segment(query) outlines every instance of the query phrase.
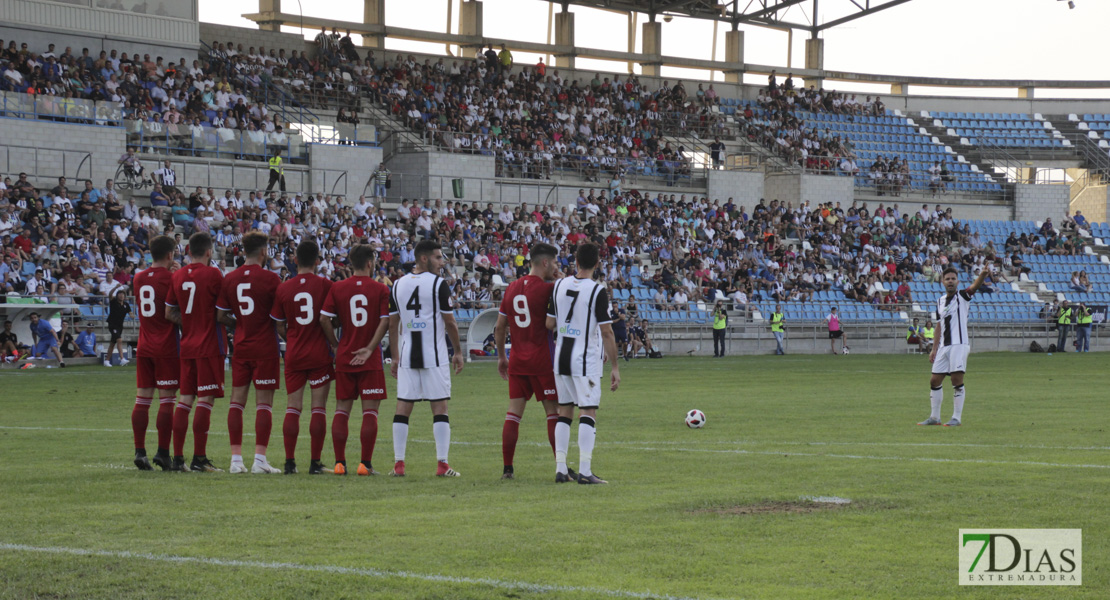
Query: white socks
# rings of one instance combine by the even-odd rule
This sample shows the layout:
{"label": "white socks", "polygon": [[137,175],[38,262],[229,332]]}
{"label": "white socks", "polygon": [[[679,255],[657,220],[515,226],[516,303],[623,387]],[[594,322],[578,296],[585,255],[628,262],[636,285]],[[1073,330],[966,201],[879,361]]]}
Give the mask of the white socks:
{"label": "white socks", "polygon": [[451,435],[448,415],[433,415],[433,433],[436,449],[437,461],[445,463],[448,462],[448,455]]}
{"label": "white socks", "polygon": [[231,464],[234,465],[238,464],[241,465],[243,464],[243,460],[241,455],[235,455],[233,454],[231,458]]}
{"label": "white socks", "polygon": [[588,476],[592,475],[591,467],[592,453],[595,443],[596,432],[594,419],[587,416],[581,416],[580,419],[578,444],[580,452],[579,473],[584,476]]}
{"label": "white socks", "polygon": [[[268,460],[265,454],[255,454],[254,459],[255,464],[264,465],[268,464]],[[241,461],[241,456],[240,459]]]}
{"label": "white socks", "polygon": [[930,394],[931,410],[930,418],[937,420],[940,420],[942,402],[943,402],[943,387],[938,387],[936,388],[931,388]]}
{"label": "white socks", "polygon": [[563,474],[568,474],[567,463],[567,456],[570,440],[570,425],[572,421],[570,418],[559,416],[555,428],[555,455],[557,466],[557,472]]}
{"label": "white socks", "polygon": [[407,440],[409,425],[407,416],[395,415],[393,422],[393,442],[395,454],[395,461],[404,461],[406,452]]}
{"label": "white socks", "polygon": [[960,422],[962,419],[962,414],[965,398],[965,389],[963,384],[954,387],[954,407],[953,418]]}

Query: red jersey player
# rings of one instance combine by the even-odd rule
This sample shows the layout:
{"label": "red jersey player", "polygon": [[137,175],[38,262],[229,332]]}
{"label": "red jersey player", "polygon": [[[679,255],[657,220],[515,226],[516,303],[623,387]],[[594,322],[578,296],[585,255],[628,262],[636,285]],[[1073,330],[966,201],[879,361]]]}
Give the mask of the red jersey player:
{"label": "red jersey player", "polygon": [[171,468],[169,449],[171,439],[175,398],[179,383],[180,364],[178,355],[179,339],[178,327],[165,318],[165,300],[172,283],[171,267],[174,263],[175,242],[172,238],[162,235],[150,241],[153,266],[135,275],[133,285],[139,308],[140,331],[137,352],[137,395],[131,418],[135,449],[134,464],[141,470],[152,470],[145,448],[146,431],[149,418],[149,411],[156,389],[159,397],[159,407],[156,419],[158,446],[153,462],[165,471]]}
{"label": "red jersey player", "polygon": [[216,301],[219,295],[223,276],[219,269],[210,266],[213,249],[211,236],[202,232],[191,235],[189,243],[190,263],[174,272],[171,285],[166,297],[166,319],[180,325],[182,335],[180,347],[180,399],[174,413],[173,424],[173,437],[174,455],[171,470],[186,471],[183,451],[189,416],[195,399],[197,409],[193,419],[194,457],[188,469],[201,472],[221,471],[205,455],[213,401],[224,396],[224,356],[226,352],[226,336],[223,326],[218,323]]}
{"label": "red jersey player", "polygon": [[[553,286],[549,281],[555,278],[557,271],[557,249],[549,244],[536,243],[530,251],[530,274],[511,283],[503,296],[495,329],[495,338],[498,355],[498,370],[503,379],[509,382],[509,407],[503,427],[503,479],[514,479],[513,463],[521,417],[528,401],[533,395],[542,403],[546,412],[549,442],[554,452],[554,436],[558,405],[554,375],[550,333],[546,327],[546,313]],[[511,338],[511,357],[506,357],[505,348],[507,333]]]}
{"label": "red jersey player", "polygon": [[[361,444],[361,462],[357,471],[359,475],[377,475],[371,464],[378,426],[377,419],[380,402],[387,398],[386,387],[379,344],[389,328],[389,289],[372,278],[376,252],[370,245],[355,245],[350,252],[348,259],[355,275],[333,285],[324,304],[320,321],[325,335],[332,347],[336,349],[336,391],[337,403],[332,425],[333,445],[336,457],[335,474],[346,475],[345,450],[349,427],[348,419],[355,397],[361,398],[363,414],[360,436]],[[360,359],[354,365],[355,352],[367,346],[375,349],[367,361]],[[342,337],[337,341],[333,320],[337,320],[341,328]]]}
{"label": "red jersey player", "polygon": [[332,286],[328,279],[315,275],[319,260],[319,247],[314,241],[303,241],[296,248],[297,275],[279,286],[271,313],[279,332],[286,340],[285,363],[285,385],[287,393],[287,408],[283,425],[286,456],[284,474],[297,474],[295,456],[305,384],[311,388],[311,417],[310,422],[311,460],[309,474],[331,472],[321,464],[321,455],[326,433],[326,403],[334,376],[331,349],[320,325],[320,311]]}
{"label": "red jersey player", "polygon": [[255,428],[256,432],[254,462],[249,472],[260,474],[281,474],[280,470],[269,464],[266,454],[272,428],[272,408],[274,393],[278,386],[280,362],[276,326],[270,315],[276,291],[281,282],[280,277],[261,266],[268,258],[267,252],[269,237],[260,232],[255,231],[246,234],[242,240],[245,263],[224,278],[217,305],[220,322],[235,328],[234,354],[231,361],[233,386],[229,405],[228,426],[232,458],[229,471],[234,474],[247,472],[242,457],[243,413],[251,384],[255,386],[256,408]]}

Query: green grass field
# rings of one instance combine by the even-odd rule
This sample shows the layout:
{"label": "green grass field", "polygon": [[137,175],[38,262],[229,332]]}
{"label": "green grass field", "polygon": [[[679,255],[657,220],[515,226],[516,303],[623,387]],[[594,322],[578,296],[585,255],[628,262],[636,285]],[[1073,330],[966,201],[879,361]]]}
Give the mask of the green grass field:
{"label": "green grass field", "polygon": [[[644,360],[622,364],[623,386],[603,399],[593,466],[610,486],[555,485],[541,407],[529,406],[522,426],[515,481],[501,482],[500,436],[508,389],[491,364],[471,364],[453,381],[451,464],[464,475],[454,480],[435,479],[430,413],[422,406],[413,414],[406,479],[308,476],[307,410],[299,446],[301,476],[141,473],[131,466],[130,412],[134,397],[133,368],[3,372],[0,382],[0,598],[658,598],[1106,598],[1110,593],[1110,514],[1106,509],[1110,480],[1106,414],[1110,376],[1105,355],[978,354],[971,358],[963,428],[916,427],[928,412],[928,362],[923,356],[806,356]],[[1077,588],[974,588],[957,586],[959,528],[1083,528],[1084,586]],[[214,412],[209,456],[227,468],[226,398]],[[384,472],[392,461],[391,403],[384,405],[375,463]],[[782,510],[805,495],[851,498],[846,508]],[[270,461],[282,464],[281,410],[276,410]],[[692,431],[683,425],[684,412],[693,407],[707,413],[707,427]],[[348,454],[358,460],[358,419],[352,417]],[[253,431],[253,410],[247,410],[247,432]],[[949,387],[943,417],[952,413]],[[153,414],[147,447],[154,447]],[[576,463],[575,426],[570,457]]]}

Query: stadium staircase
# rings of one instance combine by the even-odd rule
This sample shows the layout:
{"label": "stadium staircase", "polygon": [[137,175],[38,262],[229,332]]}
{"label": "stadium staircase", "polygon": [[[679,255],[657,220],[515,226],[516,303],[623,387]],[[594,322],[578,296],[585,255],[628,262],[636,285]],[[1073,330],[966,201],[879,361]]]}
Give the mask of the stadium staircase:
{"label": "stadium staircase", "polygon": [[937,139],[939,143],[956,151],[954,162],[968,162],[974,170],[984,173],[997,183],[1001,185],[1006,184],[1001,172],[995,169],[992,162],[985,160],[978,146],[961,146],[961,140],[960,136],[949,134],[947,128],[936,124],[934,119],[922,116],[914,121],[929,135]]}

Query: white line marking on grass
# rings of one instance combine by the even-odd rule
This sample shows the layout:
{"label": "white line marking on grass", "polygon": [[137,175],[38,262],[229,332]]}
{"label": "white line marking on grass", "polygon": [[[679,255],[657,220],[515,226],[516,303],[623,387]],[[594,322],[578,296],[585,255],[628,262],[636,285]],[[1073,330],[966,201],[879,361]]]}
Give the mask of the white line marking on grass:
{"label": "white line marking on grass", "polygon": [[101,557],[131,560],[135,559],[178,564],[200,564],[224,567],[251,568],[273,570],[294,570],[369,577],[374,578],[397,578],[432,582],[490,586],[496,588],[546,594],[573,593],[620,598],[683,600],[696,600],[692,598],[658,594],[654,593],[587,587],[542,584],[494,579],[417,573],[406,571],[394,571],[369,568],[356,568],[339,566],[223,559],[206,557],[167,555],[145,553],[61,547],[44,547],[6,543],[0,543],[0,550],[49,554]]}
{"label": "white line marking on grass", "polygon": [[[784,441],[762,440],[696,440],[674,441],[633,441],[598,441],[597,446],[689,446],[711,445],[798,446],[869,446],[963,448],[985,448],[1037,450],[1090,451],[1110,451],[1110,446],[1059,446],[1016,444],[987,444],[931,442],[865,442],[843,441]],[[60,431],[83,432],[131,433],[131,429],[83,428],[20,426],[0,426],[0,430],[31,431]],[[501,442],[487,442],[452,440],[452,445],[467,446],[501,446]],[[520,441],[517,446],[550,447],[547,442],[528,442]],[[209,432],[209,436],[226,436],[227,432],[215,430]],[[434,443],[434,440],[422,439],[409,439],[415,443]],[[254,432],[244,431],[244,437],[254,436]]]}
{"label": "white line marking on grass", "polygon": [[626,448],[643,451],[707,453],[799,457],[835,458],[867,460],[929,462],[1004,465],[1040,466],[1068,468],[1110,469],[1110,465],[1092,464],[1070,464],[1033,461],[1008,461],[981,459],[963,459],[920,457],[883,456],[844,454],[831,454],[742,450],[721,450],[682,448],[637,447],[626,446]]}

